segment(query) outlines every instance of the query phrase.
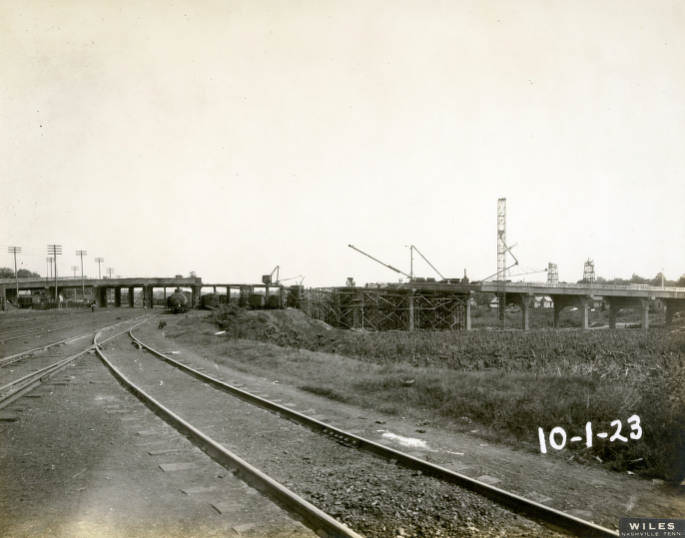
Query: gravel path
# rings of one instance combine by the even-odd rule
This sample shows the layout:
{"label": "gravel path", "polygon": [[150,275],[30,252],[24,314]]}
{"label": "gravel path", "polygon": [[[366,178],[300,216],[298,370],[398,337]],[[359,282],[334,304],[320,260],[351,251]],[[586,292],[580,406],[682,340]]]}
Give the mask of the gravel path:
{"label": "gravel path", "polygon": [[134,347],[129,339],[120,337],[105,345],[105,354],[128,376],[154,397],[224,445],[317,506],[365,536],[552,536],[552,531],[516,515],[477,495],[345,446],[230,396],[192,378],[145,352]]}

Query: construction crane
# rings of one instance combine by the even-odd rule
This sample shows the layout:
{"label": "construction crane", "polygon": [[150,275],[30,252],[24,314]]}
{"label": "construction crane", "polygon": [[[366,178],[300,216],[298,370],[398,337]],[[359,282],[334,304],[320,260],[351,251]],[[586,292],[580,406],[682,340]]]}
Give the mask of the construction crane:
{"label": "construction crane", "polygon": [[411,280],[413,279],[413,276],[408,274],[403,271],[381,261],[351,244],[348,244],[348,247],[366,256],[376,262],[390,269],[395,272],[403,275],[407,277]]}
{"label": "construction crane", "polygon": [[412,275],[411,279],[413,280],[413,251],[416,251],[433,270],[439,275],[442,280],[445,280],[445,278],[421,252],[414,244],[410,245],[409,244],[411,260],[411,265],[410,274]]}
{"label": "construction crane", "polygon": [[[505,267],[502,273],[501,279],[503,280],[505,279],[506,271],[519,264],[518,260],[513,253],[512,250],[517,244],[514,244],[510,246],[505,245],[504,254],[509,253],[515,261],[510,265]],[[484,282],[496,276],[499,276],[500,272],[499,270],[480,281]]]}
{"label": "construction crane", "polygon": [[[270,274],[266,274],[262,276],[262,283],[266,285],[268,285],[274,283],[278,284],[279,278],[280,267],[277,264]],[[276,277],[275,282],[273,278],[273,277],[276,273]]]}

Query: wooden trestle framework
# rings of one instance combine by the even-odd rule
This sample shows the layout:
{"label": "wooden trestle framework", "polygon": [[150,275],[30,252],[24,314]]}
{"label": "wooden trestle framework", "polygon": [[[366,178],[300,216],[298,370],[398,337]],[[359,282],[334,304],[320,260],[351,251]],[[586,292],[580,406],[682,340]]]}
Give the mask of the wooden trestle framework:
{"label": "wooden trestle framework", "polygon": [[384,287],[342,287],[338,288],[319,288],[304,290],[301,300],[301,308],[312,317],[322,320],[335,327],[351,329],[388,330],[410,330],[417,329],[440,330],[456,330],[468,328],[469,308],[468,300],[470,296],[469,291],[436,290],[416,288]]}

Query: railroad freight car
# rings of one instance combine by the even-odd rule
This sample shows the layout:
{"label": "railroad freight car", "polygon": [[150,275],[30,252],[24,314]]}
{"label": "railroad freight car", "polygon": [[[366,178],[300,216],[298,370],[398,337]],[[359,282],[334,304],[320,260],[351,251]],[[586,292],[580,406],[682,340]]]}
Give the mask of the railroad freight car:
{"label": "railroad freight car", "polygon": [[221,302],[219,294],[206,294],[201,296],[200,302],[201,308],[210,310],[214,310],[219,308]]}

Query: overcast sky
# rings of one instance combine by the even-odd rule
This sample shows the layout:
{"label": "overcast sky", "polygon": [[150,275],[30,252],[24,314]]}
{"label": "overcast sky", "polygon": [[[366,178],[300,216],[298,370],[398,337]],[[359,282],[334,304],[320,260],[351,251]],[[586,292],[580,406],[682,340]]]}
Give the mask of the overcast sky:
{"label": "overcast sky", "polygon": [[[346,247],[349,242],[408,272],[410,243],[417,245],[444,275],[482,278],[496,271],[496,198],[507,197],[507,236],[524,270],[539,270],[556,261],[561,280],[580,280],[585,258],[594,258],[598,274],[605,277],[653,276],[663,269],[669,279],[685,273],[685,10],[683,2],[645,1],[340,1],[48,1],[2,0],[0,12],[0,266],[13,264],[7,245],[21,245],[20,266],[44,274],[47,243],[63,244],[59,274],[71,274],[76,249],[87,249],[86,272],[97,276],[96,255],[121,276],[163,276],[194,271],[206,281],[255,282],[279,263],[282,277],[304,274],[308,285],[343,285],[347,275],[362,281],[396,281],[398,276]],[[416,274],[434,277],[427,265],[416,262]]]}

